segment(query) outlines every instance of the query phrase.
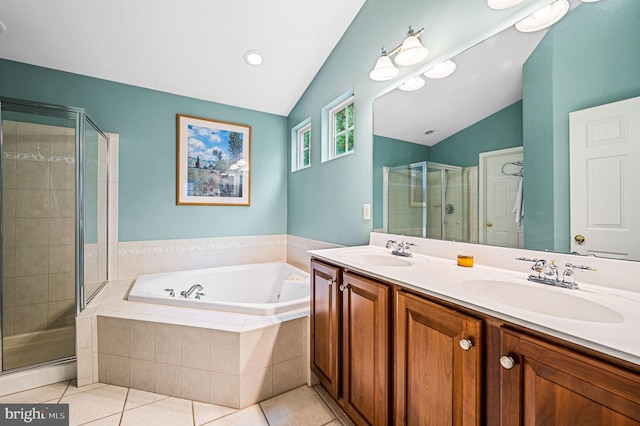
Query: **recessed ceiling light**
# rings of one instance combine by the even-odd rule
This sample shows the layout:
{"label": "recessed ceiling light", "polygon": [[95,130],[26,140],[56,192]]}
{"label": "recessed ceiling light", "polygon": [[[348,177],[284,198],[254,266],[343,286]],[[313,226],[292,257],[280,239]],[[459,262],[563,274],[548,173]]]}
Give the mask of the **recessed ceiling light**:
{"label": "recessed ceiling light", "polygon": [[7,30],[7,28],[5,24],[1,21],[0,22],[0,34],[2,34],[6,32]]}
{"label": "recessed ceiling light", "polygon": [[454,72],[456,68],[456,64],[451,60],[447,60],[443,62],[426,71],[424,74],[427,78],[436,79],[444,78],[450,76]]}
{"label": "recessed ceiling light", "polygon": [[518,4],[523,2],[525,0],[487,0],[488,6],[494,9],[500,10],[501,9],[506,9],[514,6]]}
{"label": "recessed ceiling light", "polygon": [[528,17],[515,24],[515,27],[522,32],[534,32],[548,27],[559,21],[568,11],[570,6],[568,0],[556,0],[556,1],[542,8]]}
{"label": "recessed ceiling light", "polygon": [[253,66],[258,66],[262,64],[263,60],[263,56],[261,52],[254,50],[250,50],[246,52],[245,52],[243,57],[246,63]]}

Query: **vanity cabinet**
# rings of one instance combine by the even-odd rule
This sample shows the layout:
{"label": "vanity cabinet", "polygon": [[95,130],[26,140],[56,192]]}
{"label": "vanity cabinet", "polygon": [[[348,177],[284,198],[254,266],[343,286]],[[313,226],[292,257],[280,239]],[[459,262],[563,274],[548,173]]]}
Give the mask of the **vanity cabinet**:
{"label": "vanity cabinet", "polygon": [[342,356],[343,391],[342,400],[342,408],[357,424],[384,425],[389,424],[391,390],[390,385],[390,355],[391,351],[390,332],[390,286],[359,276],[344,272],[342,276],[342,333],[343,337]]}
{"label": "vanity cabinet", "polygon": [[395,348],[395,402],[394,425],[436,425],[441,424],[464,425],[481,425],[481,385],[482,369],[481,360],[483,340],[482,335],[482,320],[464,314],[404,291],[398,291],[397,296],[397,312],[394,330]]}
{"label": "vanity cabinet", "polygon": [[311,288],[310,324],[311,343],[310,347],[312,371],[316,374],[320,382],[330,395],[337,400],[339,396],[340,387],[339,378],[340,324],[339,282],[341,278],[341,270],[337,267],[316,261],[312,261],[310,270]]}
{"label": "vanity cabinet", "polygon": [[503,354],[499,361],[501,365],[500,382],[500,419],[502,425],[635,425],[640,425],[640,378],[638,374],[551,343],[504,327],[501,334],[501,350]]}
{"label": "vanity cabinet", "polygon": [[313,260],[311,264],[311,358],[312,369],[322,385],[356,424],[369,425],[389,425],[391,388],[390,383],[390,305],[391,289],[388,285],[347,272],[342,272],[339,268]]}
{"label": "vanity cabinet", "polygon": [[312,368],[323,386],[357,425],[572,425],[640,426],[640,367],[595,351],[459,305],[356,273],[314,259],[311,263],[311,346]]}

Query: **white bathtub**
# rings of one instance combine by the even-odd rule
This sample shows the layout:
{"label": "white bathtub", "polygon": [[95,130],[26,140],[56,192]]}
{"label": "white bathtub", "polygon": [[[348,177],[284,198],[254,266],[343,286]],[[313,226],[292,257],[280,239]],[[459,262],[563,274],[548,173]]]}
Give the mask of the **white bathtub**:
{"label": "white bathtub", "polygon": [[[128,300],[132,301],[251,314],[262,315],[270,315],[290,311],[309,306],[309,274],[284,262],[272,262],[185,271],[138,276],[128,296]],[[195,290],[187,300],[181,295],[181,291],[186,291],[195,284],[200,284],[203,288],[201,298],[197,300]],[[174,296],[171,296],[169,290],[173,290]]]}

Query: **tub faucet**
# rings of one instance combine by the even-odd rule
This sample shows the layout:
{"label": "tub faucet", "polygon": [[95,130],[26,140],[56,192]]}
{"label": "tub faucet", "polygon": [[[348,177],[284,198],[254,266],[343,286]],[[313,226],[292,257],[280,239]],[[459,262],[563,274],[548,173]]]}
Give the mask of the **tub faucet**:
{"label": "tub faucet", "polygon": [[181,291],[180,295],[185,298],[188,299],[194,291],[198,291],[203,290],[203,286],[199,284],[194,284],[188,289],[190,290],[182,291]]}

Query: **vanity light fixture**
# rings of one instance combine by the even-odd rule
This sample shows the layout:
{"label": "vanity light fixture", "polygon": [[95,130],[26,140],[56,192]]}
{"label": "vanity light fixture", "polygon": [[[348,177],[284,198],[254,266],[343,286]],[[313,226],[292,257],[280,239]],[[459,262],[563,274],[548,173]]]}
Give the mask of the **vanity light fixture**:
{"label": "vanity light fixture", "polygon": [[[396,65],[407,66],[414,65],[426,59],[428,55],[429,51],[426,47],[422,46],[417,34],[413,30],[411,26],[410,26],[406,37],[402,44],[398,53],[395,58]],[[421,33],[424,30],[420,30]]]}
{"label": "vanity light fixture", "polygon": [[490,8],[498,10],[505,9],[512,7],[523,2],[525,0],[487,0],[487,3]]}
{"label": "vanity light fixture", "polygon": [[424,74],[425,76],[432,79],[438,79],[447,77],[451,75],[455,70],[457,66],[456,63],[449,59],[439,64],[428,70]]}
{"label": "vanity light fixture", "polygon": [[374,68],[370,73],[369,76],[372,80],[377,81],[384,81],[389,80],[395,77],[399,74],[399,69],[394,66],[391,59],[383,47],[381,55],[378,59]]}
{"label": "vanity light fixture", "polygon": [[414,91],[419,89],[423,87],[425,83],[424,78],[423,80],[420,76],[416,76],[414,77],[409,79],[402,83],[398,88],[399,89],[405,91]]}
{"label": "vanity light fixture", "polygon": [[524,19],[515,24],[516,29],[522,32],[534,32],[548,27],[559,21],[568,11],[570,6],[568,0],[556,0],[556,1],[546,6]]}
{"label": "vanity light fixture", "polygon": [[416,64],[426,59],[430,50],[422,45],[419,38],[425,29],[423,28],[416,32],[410,25],[407,35],[402,44],[393,49],[388,54],[383,47],[381,56],[378,59],[374,68],[369,75],[372,80],[379,81],[386,81],[394,78],[399,74],[399,70],[393,65],[391,58],[395,56],[394,60],[397,65],[404,66],[408,66]]}
{"label": "vanity light fixture", "polygon": [[243,57],[245,62],[248,64],[253,66],[257,66],[261,65],[264,59],[262,53],[256,50],[249,50],[244,53]]}

